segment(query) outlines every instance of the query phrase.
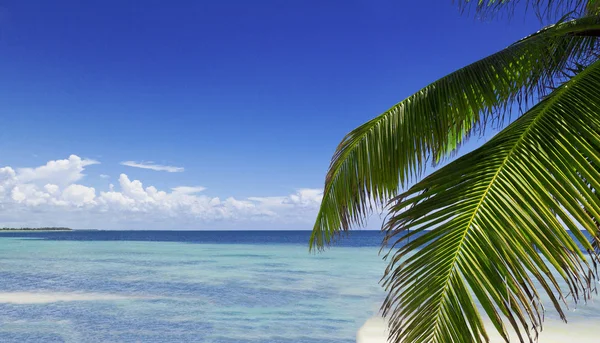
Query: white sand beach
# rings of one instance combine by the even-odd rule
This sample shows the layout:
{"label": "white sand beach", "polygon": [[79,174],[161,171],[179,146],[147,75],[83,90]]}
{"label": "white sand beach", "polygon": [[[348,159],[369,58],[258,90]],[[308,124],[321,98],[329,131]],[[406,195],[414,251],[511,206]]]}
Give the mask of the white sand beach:
{"label": "white sand beach", "polygon": [[[577,322],[566,324],[562,322],[554,321],[546,321],[544,325],[544,329],[539,338],[539,343],[562,343],[566,342],[587,343],[596,343],[600,341],[600,328],[597,321],[590,320],[586,321],[579,320]],[[366,321],[364,325],[357,331],[357,343],[387,343],[386,324],[383,318],[379,317],[373,317]],[[497,335],[491,335],[491,343],[504,343],[504,341]],[[514,341],[518,341],[515,336]]]}

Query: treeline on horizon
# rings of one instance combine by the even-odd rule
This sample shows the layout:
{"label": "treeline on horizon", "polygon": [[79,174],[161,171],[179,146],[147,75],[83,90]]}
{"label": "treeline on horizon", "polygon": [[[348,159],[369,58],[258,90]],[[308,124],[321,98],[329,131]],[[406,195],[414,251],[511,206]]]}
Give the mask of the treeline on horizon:
{"label": "treeline on horizon", "polygon": [[8,231],[12,230],[19,231],[69,231],[73,230],[71,228],[63,227],[44,227],[34,228],[26,227],[16,228],[2,227],[4,228],[0,228],[0,231]]}

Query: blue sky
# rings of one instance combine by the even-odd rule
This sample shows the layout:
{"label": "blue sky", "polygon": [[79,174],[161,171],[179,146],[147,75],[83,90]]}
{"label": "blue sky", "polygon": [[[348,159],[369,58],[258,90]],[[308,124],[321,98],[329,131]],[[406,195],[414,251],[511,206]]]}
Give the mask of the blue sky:
{"label": "blue sky", "polygon": [[[0,7],[0,113],[4,124],[0,134],[0,167],[11,167],[17,180],[24,179],[18,168],[37,168],[51,161],[67,161],[62,175],[73,180],[68,184],[50,180],[42,169],[26,194],[47,199],[40,204],[15,201],[15,181],[4,186],[5,198],[0,209],[0,224],[18,225],[54,223],[83,228],[141,228],[169,224],[171,228],[311,228],[311,218],[317,205],[313,190],[321,188],[330,157],[344,134],[441,76],[496,51],[541,27],[533,15],[517,15],[511,20],[479,20],[461,12],[450,0],[414,1],[371,0],[331,1],[262,0],[182,1],[167,4],[163,1],[98,1],[6,1]],[[176,213],[162,213],[159,218],[123,212],[115,216],[108,207],[100,210],[78,201],[75,210],[63,204],[49,206],[52,195],[64,200],[63,191],[72,183],[94,189],[95,202],[102,192],[119,193],[124,184],[121,175],[168,193],[175,187],[204,187],[203,191],[186,195],[254,203],[278,197],[280,204],[269,208],[271,214],[261,212],[259,220],[247,220],[249,215],[215,218],[196,213],[191,218]],[[301,190],[307,190],[304,218],[279,215],[281,211],[298,212],[290,205]],[[157,171],[121,165],[127,161],[183,168],[182,172]],[[44,187],[56,184],[59,190],[51,195]],[[81,201],[87,191],[81,187],[78,194]],[[108,224],[102,216],[113,218]]]}

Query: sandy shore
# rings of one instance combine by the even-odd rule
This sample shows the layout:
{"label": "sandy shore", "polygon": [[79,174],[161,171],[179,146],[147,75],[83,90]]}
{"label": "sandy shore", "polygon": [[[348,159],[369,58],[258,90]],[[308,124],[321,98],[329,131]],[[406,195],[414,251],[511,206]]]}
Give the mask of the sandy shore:
{"label": "sandy shore", "polygon": [[[566,342],[583,343],[595,343],[600,342],[600,327],[598,322],[589,320],[591,321],[582,321],[566,324],[562,322],[547,321],[544,325],[544,331],[540,334],[539,343],[562,343]],[[375,317],[366,321],[357,333],[357,343],[386,343],[386,322],[380,317]],[[492,343],[504,343],[504,341],[497,335],[490,337]],[[513,341],[518,341],[515,336]]]}

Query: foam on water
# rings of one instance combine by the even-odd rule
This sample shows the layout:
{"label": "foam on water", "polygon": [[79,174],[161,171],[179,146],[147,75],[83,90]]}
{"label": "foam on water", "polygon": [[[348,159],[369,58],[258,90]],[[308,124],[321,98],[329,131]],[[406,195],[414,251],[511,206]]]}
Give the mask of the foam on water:
{"label": "foam on water", "polygon": [[139,297],[133,297],[114,294],[76,293],[52,293],[30,292],[0,292],[0,303],[19,304],[45,304],[57,302],[80,301],[109,301],[141,298]]}

